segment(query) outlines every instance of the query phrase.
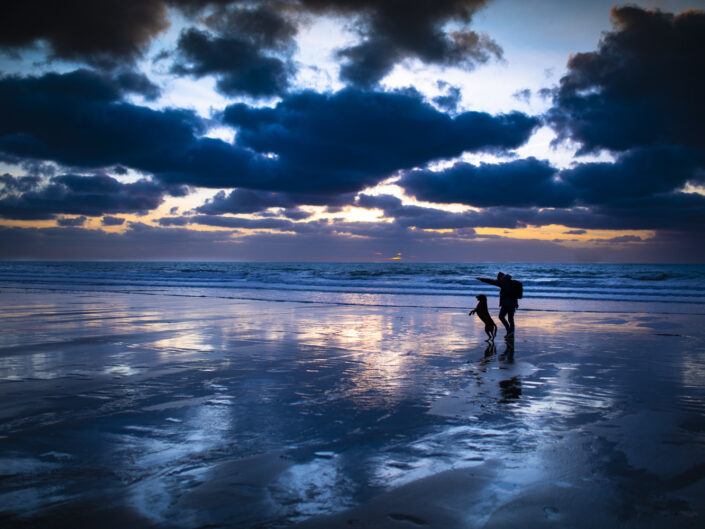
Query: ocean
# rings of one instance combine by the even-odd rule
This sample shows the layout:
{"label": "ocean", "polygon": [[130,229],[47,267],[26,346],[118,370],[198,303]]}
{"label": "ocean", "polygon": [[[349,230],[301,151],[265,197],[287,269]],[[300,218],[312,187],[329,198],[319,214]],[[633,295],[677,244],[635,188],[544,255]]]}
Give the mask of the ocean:
{"label": "ocean", "polygon": [[475,294],[486,294],[491,308],[497,306],[497,288],[478,281],[476,277],[494,277],[501,270],[523,283],[524,295],[519,309],[533,311],[679,313],[705,314],[705,265],[583,264],[510,264],[407,263],[403,262],[365,263],[99,262],[1,262],[0,267],[0,290],[110,292],[278,301],[356,305],[465,309],[475,305]]}

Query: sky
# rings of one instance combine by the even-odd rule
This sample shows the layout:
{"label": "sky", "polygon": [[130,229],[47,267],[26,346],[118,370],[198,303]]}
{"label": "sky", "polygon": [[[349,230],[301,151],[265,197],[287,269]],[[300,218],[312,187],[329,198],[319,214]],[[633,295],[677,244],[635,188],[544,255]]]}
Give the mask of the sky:
{"label": "sky", "polygon": [[5,1],[0,9],[0,259],[302,261],[603,262],[705,263],[705,0],[644,1],[618,5],[610,1],[508,0],[65,0]]}

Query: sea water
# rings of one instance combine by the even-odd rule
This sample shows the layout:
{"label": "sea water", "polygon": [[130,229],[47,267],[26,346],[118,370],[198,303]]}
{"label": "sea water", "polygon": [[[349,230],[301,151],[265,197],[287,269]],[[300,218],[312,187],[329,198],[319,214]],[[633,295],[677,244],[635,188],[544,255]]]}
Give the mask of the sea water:
{"label": "sea water", "polygon": [[514,264],[413,263],[397,262],[373,263],[264,263],[164,262],[1,262],[0,267],[0,288],[57,291],[115,292],[320,303],[462,309],[475,305],[476,294],[487,294],[490,307],[497,306],[498,289],[475,279],[479,277],[494,278],[500,270],[523,282],[524,296],[520,303],[521,310],[705,314],[705,265],[601,264]]}

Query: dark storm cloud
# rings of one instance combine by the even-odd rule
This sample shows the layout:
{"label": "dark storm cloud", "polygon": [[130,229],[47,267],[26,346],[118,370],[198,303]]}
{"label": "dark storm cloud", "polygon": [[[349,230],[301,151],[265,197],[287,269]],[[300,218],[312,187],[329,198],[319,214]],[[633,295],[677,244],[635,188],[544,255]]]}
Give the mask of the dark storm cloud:
{"label": "dark storm cloud", "polygon": [[241,3],[237,0],[99,0],[6,0],[0,8],[0,48],[8,51],[35,46],[39,43],[45,43],[48,47],[52,58],[85,61],[92,65],[113,67],[122,64],[129,63],[142,56],[152,39],[169,26],[167,6],[175,6],[193,15],[206,7]]}
{"label": "dark storm cloud", "polygon": [[194,141],[194,134],[205,130],[202,120],[191,111],[167,109],[158,111],[121,102],[121,98],[136,87],[133,82],[126,84],[123,79],[84,70],[79,70],[66,74],[47,74],[41,77],[7,77],[0,79],[0,150],[10,155],[28,158],[53,160],[66,165],[81,167],[98,167],[119,164],[143,169],[149,166],[150,159],[175,149],[184,149]]}
{"label": "dark storm cloud", "polygon": [[620,225],[624,229],[635,228],[661,230],[676,230],[684,232],[702,232],[705,227],[705,197],[701,195],[692,193],[676,193],[659,194],[651,196],[630,198],[598,208],[596,208],[596,212],[604,215],[609,219],[613,219],[613,225]]}
{"label": "dark storm cloud", "polygon": [[705,52],[705,12],[687,11],[678,15],[628,6],[612,8],[615,30],[605,34],[596,52],[574,54],[568,64],[569,72],[561,81],[548,117],[561,138],[570,138],[581,143],[583,152],[605,149],[620,151],[640,146],[672,144],[705,149],[705,97]]}
{"label": "dark storm cloud", "polygon": [[73,217],[75,218],[66,217],[58,218],[56,222],[59,226],[66,227],[74,227],[83,226],[87,219],[84,215],[79,217]]}
{"label": "dark storm cloud", "polygon": [[[333,207],[351,204],[354,198],[354,194],[333,195],[316,195],[296,193],[281,193],[243,189],[237,189],[226,195],[222,190],[204,204],[195,210],[201,213],[215,215],[230,213],[236,214],[260,212],[270,208],[295,208],[300,205],[321,205]],[[301,217],[301,213],[294,213],[295,216]]]}
{"label": "dark storm cloud", "polygon": [[538,123],[537,119],[517,112],[497,116],[476,112],[465,112],[453,118],[435,109],[415,94],[408,92],[384,93],[346,89],[333,94],[306,92],[290,95],[273,108],[255,108],[240,104],[226,107],[223,121],[239,128],[238,141],[240,145],[263,153],[270,152],[277,154],[276,166],[285,177],[277,186],[279,190],[305,190],[314,189],[333,194],[354,191],[375,183],[397,170],[425,164],[432,160],[455,156],[465,151],[499,151],[517,147],[526,141]]}
{"label": "dark storm cloud", "polygon": [[448,169],[441,171],[418,170],[405,173],[399,183],[409,193],[424,201],[468,204],[477,207],[502,206],[529,207],[560,207],[569,205],[573,200],[570,189],[554,180],[558,171],[544,161],[540,161],[532,157],[500,164],[486,164],[474,165],[462,162],[458,162]]}
{"label": "dark storm cloud", "polygon": [[[284,11],[279,8],[284,6],[261,4],[253,7],[249,6],[232,6],[222,5],[211,14],[205,18],[205,23],[211,28],[217,30],[221,35],[237,36],[250,42],[260,48],[282,51],[290,53],[295,46],[294,38],[298,31],[297,26],[283,15]],[[286,11],[291,11],[290,6]]]}
{"label": "dark storm cloud", "polygon": [[167,11],[164,2],[151,0],[65,0],[61,1],[47,0],[9,0],[2,3],[0,10],[0,48],[11,49],[31,46],[41,41],[48,44],[53,55],[58,58],[82,60],[101,65],[113,65],[126,60],[131,61],[138,57],[152,38],[168,26]]}
{"label": "dark storm cloud", "polygon": [[101,222],[102,226],[119,226],[124,224],[125,220],[125,219],[120,217],[108,216],[107,215],[102,217]]}
{"label": "dark storm cloud", "polygon": [[88,176],[62,175],[50,179],[48,185],[17,194],[9,194],[0,199],[0,217],[11,219],[49,219],[61,214],[100,216],[106,213],[144,213],[157,207],[162,203],[166,192],[163,186],[147,180],[141,180],[134,183],[124,184],[107,175]]}
{"label": "dark storm cloud", "polygon": [[118,72],[115,77],[116,82],[123,92],[130,92],[142,95],[146,100],[151,101],[155,100],[160,96],[161,92],[158,86],[153,83],[143,74],[128,70],[126,71]]}
{"label": "dark storm cloud", "polygon": [[462,66],[468,68],[503,54],[501,48],[488,37],[465,29],[449,33],[445,26],[450,22],[469,23],[475,12],[486,4],[486,0],[443,0],[408,2],[401,2],[397,0],[300,0],[300,6],[313,12],[334,13],[355,17],[357,28],[363,39],[360,43],[338,51],[338,56],[346,61],[341,70],[341,77],[346,81],[356,85],[367,86],[374,84],[384,77],[399,61],[409,58],[415,58],[430,64]]}
{"label": "dark storm cloud", "polygon": [[[252,93],[242,88],[258,87],[257,95],[272,94],[272,83],[280,87],[287,77],[289,64],[259,54],[258,50],[266,48],[282,51],[289,49],[297,30],[296,16],[327,14],[343,16],[351,22],[362,38],[360,43],[338,51],[338,57],[345,61],[340,76],[349,83],[368,86],[376,83],[400,61],[412,57],[431,64],[471,67],[502,55],[502,49],[487,36],[459,26],[469,24],[475,12],[486,4],[486,0],[446,0],[403,2],[395,0],[293,0],[250,2],[235,0],[68,0],[61,2],[46,0],[9,0],[0,11],[0,47],[10,51],[45,43],[53,58],[80,60],[95,65],[112,67],[134,61],[143,55],[152,39],[169,26],[167,7],[179,8],[187,18],[204,22],[221,35],[195,49],[193,44],[185,47],[191,74],[217,73],[222,90],[227,93]],[[448,31],[447,23],[459,23],[458,30]],[[252,49],[243,49],[242,42],[252,45]]]}
{"label": "dark storm cloud", "polygon": [[[504,214],[520,223],[537,225],[560,224],[581,229],[666,229],[699,230],[705,221],[701,195],[681,193],[686,184],[702,185],[705,180],[702,151],[679,147],[648,147],[624,152],[613,162],[578,163],[571,168],[558,171],[546,163],[530,158],[499,164],[474,164],[460,163],[441,171],[417,170],[406,172],[398,183],[410,194],[422,200],[439,203],[461,203],[486,209],[483,213],[493,218],[483,217],[483,222],[494,223],[475,225],[500,226],[498,220]],[[538,211],[534,208],[555,208],[551,210]]]}
{"label": "dark storm cloud", "polygon": [[[705,182],[705,173],[698,168],[705,162],[705,156],[701,151],[679,147],[651,147],[631,150],[620,155],[615,162],[593,163],[582,163],[560,172],[560,180],[571,189],[576,201],[585,204],[609,204],[636,197],[646,197],[675,191],[683,187],[686,183],[701,184]],[[557,206],[561,204],[547,204]]]}
{"label": "dark storm cloud", "polygon": [[583,207],[549,209],[509,208],[493,208],[486,210],[494,215],[514,218],[519,224],[541,226],[556,224],[579,230],[583,229],[622,230],[634,229],[653,230],[668,230],[698,234],[705,228],[705,196],[692,193],[671,192],[645,197],[633,197],[598,205]]}
{"label": "dark storm cloud", "polygon": [[71,73],[22,78],[8,77],[0,79],[0,152],[7,156],[53,161],[75,167],[111,167],[119,165],[154,174],[165,182],[208,187],[238,187],[285,192],[336,195],[357,191],[387,177],[396,170],[422,165],[436,159],[459,155],[465,151],[499,151],[519,146],[526,141],[539,120],[520,113],[492,116],[486,113],[468,112],[452,117],[435,109],[414,93],[382,93],[347,90],[332,94],[306,92],[289,96],[273,108],[254,108],[239,104],[226,108],[224,121],[239,128],[237,145],[202,136],[207,124],[192,111],[171,109],[155,110],[123,102],[122,98],[134,85],[125,86],[118,77],[80,70]]}
{"label": "dark storm cloud", "polygon": [[90,168],[120,165],[147,172],[169,175],[185,173],[190,181],[207,186],[213,181],[219,186],[227,182],[235,182],[244,174],[246,179],[251,177],[254,154],[218,140],[197,137],[206,131],[206,123],[192,111],[172,109],[155,110],[123,102],[122,97],[134,87],[121,84],[120,78],[83,70],[64,74],[47,74],[41,77],[8,77],[0,79],[0,151],[6,155],[28,159],[49,159],[65,165]]}
{"label": "dark storm cloud", "polygon": [[395,225],[405,228],[412,227],[420,229],[459,229],[481,227],[517,228],[524,225],[518,215],[505,215],[501,210],[489,209],[480,212],[470,211],[455,213],[434,208],[412,205],[403,205],[400,199],[391,195],[383,195],[373,196],[362,194],[358,198],[357,205],[366,208],[377,208],[383,210],[385,218],[394,218]]}
{"label": "dark storm cloud", "polygon": [[295,70],[289,61],[263,54],[257,43],[251,42],[239,36],[212,36],[205,32],[192,28],[183,32],[178,42],[178,57],[171,71],[178,74],[186,74],[198,77],[209,75],[216,75],[216,88],[221,92],[228,95],[272,96],[285,92],[289,85],[289,80]]}
{"label": "dark storm cloud", "polygon": [[546,208],[493,206],[477,211],[454,213],[433,208],[403,204],[399,198],[389,195],[373,196],[362,194],[358,197],[357,206],[365,208],[377,208],[383,210],[385,218],[394,218],[394,225],[422,229],[455,229],[485,227],[512,229],[534,226],[561,225],[571,228],[566,234],[583,234],[587,229],[618,230],[636,229],[647,230],[671,230],[696,234],[705,229],[705,197],[699,194],[671,191],[645,196],[626,195],[620,198],[608,198],[596,204],[584,205],[572,204],[568,207],[550,207]]}
{"label": "dark storm cloud", "polygon": [[8,173],[0,175],[0,183],[3,187],[0,190],[0,195],[10,192],[26,192],[38,186],[41,182],[41,178],[37,176],[16,177]]}

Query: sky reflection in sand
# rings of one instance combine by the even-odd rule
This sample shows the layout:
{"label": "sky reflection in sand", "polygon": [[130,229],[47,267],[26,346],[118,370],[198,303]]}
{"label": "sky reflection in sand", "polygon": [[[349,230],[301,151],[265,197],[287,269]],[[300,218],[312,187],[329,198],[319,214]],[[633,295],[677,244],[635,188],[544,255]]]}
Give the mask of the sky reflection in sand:
{"label": "sky reflection in sand", "polygon": [[[466,519],[488,524],[507,506],[538,485],[613,493],[610,509],[637,504],[654,515],[666,509],[653,498],[678,496],[693,514],[703,507],[692,500],[703,488],[702,477],[677,489],[662,489],[673,472],[702,474],[696,454],[703,441],[705,402],[703,338],[698,316],[671,316],[658,319],[644,315],[520,312],[514,352],[499,338],[495,349],[483,342],[482,328],[462,311],[360,307],[127,296],[71,298],[58,296],[50,306],[45,297],[26,294],[13,299],[24,315],[0,321],[7,345],[0,353],[0,378],[3,382],[0,473],[6,478],[0,490],[1,516],[48,517],[56,510],[89,499],[122,506],[153,522],[188,526],[225,523],[286,525],[353,507],[380,493],[449,470],[480,468],[491,478],[481,502],[467,505]],[[640,503],[622,488],[624,483],[640,483],[639,468],[648,468],[649,487]],[[88,325],[67,324],[69,313],[82,313],[82,300],[94,320]],[[42,321],[42,334],[34,334],[33,302],[37,313],[55,315]],[[673,465],[650,463],[672,441],[668,459]],[[612,472],[618,460],[622,474]]]}

